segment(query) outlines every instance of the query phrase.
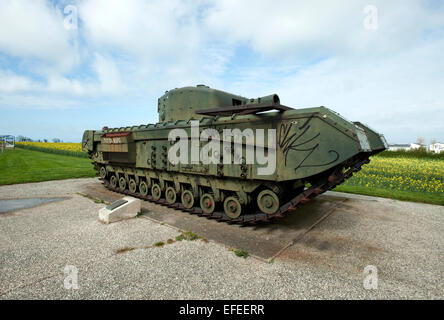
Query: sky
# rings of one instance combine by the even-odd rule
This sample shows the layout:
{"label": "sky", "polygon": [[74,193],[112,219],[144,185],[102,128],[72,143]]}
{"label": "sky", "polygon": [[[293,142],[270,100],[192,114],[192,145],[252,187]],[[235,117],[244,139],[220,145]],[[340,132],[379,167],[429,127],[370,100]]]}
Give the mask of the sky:
{"label": "sky", "polygon": [[433,139],[444,143],[444,2],[439,0],[365,0],[334,1],[226,0],[169,1],[115,0],[54,1],[36,0],[0,0],[0,134],[22,135],[35,139],[60,139],[71,142],[80,142],[84,130],[137,125],[157,122],[157,99],[168,89],[201,84],[251,98],[277,93],[282,104],[295,108],[326,106],[349,120],[362,122],[384,135],[389,143],[411,143],[422,137],[427,144]]}

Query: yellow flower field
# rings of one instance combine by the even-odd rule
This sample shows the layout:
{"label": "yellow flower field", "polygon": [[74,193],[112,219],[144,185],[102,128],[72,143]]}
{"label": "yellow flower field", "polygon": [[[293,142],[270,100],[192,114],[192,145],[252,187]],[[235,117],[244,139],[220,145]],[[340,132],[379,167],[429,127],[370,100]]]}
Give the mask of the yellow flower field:
{"label": "yellow flower field", "polygon": [[81,148],[81,143],[58,143],[46,142],[48,143],[42,142],[17,142],[16,145],[33,146],[43,148],[61,150],[76,152],[78,152],[82,151]]}
{"label": "yellow flower field", "polygon": [[81,143],[68,143],[36,142],[16,142],[16,147],[29,150],[57,154],[78,157],[85,158],[89,155],[81,150]]}
{"label": "yellow flower field", "polygon": [[370,163],[363,166],[362,170],[356,174],[346,182],[346,185],[355,186],[360,186],[370,188],[382,188],[390,190],[399,191],[421,192],[435,194],[444,196],[444,160],[440,159],[410,158],[371,157]]}

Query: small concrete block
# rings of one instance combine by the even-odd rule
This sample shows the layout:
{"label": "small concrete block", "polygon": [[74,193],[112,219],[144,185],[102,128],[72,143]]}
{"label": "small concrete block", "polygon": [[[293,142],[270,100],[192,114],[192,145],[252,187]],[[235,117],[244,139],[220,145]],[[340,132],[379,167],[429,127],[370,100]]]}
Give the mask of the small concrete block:
{"label": "small concrete block", "polygon": [[125,219],[134,218],[141,210],[141,201],[142,200],[127,196],[123,198],[112,203],[104,208],[100,209],[99,214],[99,220],[104,223],[108,224],[109,223],[119,221]]}

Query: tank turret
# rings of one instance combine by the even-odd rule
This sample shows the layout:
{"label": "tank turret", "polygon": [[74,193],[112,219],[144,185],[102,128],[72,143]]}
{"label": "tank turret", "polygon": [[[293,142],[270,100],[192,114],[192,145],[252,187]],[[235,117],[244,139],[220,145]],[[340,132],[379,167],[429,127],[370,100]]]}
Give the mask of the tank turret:
{"label": "tank turret", "polygon": [[173,89],[165,92],[165,94],[158,99],[158,104],[159,122],[167,122],[194,118],[196,120],[201,118],[205,115],[196,112],[203,110],[225,108],[244,105],[266,103],[279,104],[279,97],[275,94],[257,98],[247,98],[211,88],[205,85],[198,85],[195,87],[186,87]]}

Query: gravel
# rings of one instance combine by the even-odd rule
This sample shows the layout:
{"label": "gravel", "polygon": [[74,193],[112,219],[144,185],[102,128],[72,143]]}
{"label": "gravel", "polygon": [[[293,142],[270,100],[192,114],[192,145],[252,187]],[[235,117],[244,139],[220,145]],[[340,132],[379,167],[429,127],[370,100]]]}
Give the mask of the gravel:
{"label": "gravel", "polygon": [[[175,228],[161,224],[143,216],[107,225],[98,222],[98,210],[104,206],[78,194],[83,185],[97,180],[93,178],[53,181],[0,187],[0,199],[35,197],[67,197],[67,199],[0,215],[0,299],[440,299],[444,299],[443,280],[444,207],[360,196],[350,195],[344,205],[271,263],[250,256],[246,259],[235,256],[225,245],[210,240],[181,241],[159,247],[153,246],[156,242],[174,238],[181,233]],[[378,269],[378,289],[368,290],[363,287],[363,270],[366,265],[375,265]],[[74,265],[78,271],[78,289],[65,289],[64,281],[67,276],[63,271],[66,265]]]}

